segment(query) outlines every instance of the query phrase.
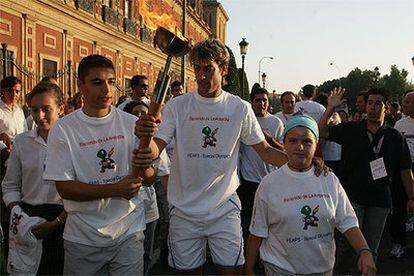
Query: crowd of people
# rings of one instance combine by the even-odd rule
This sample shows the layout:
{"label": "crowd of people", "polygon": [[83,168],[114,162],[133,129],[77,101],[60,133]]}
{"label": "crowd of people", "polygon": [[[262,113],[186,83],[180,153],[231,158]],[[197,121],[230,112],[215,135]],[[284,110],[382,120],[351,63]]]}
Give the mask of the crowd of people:
{"label": "crowd of people", "polygon": [[[16,77],[6,77],[1,81],[0,122],[2,214],[2,270],[12,274],[101,274],[148,275],[154,260],[154,242],[160,249],[162,258],[165,254],[171,273],[201,274],[208,259],[213,263],[217,274],[255,274],[262,265],[267,275],[317,274],[322,275],[359,273],[375,276],[378,249],[388,215],[392,209],[391,239],[394,244],[390,254],[398,258],[404,254],[407,215],[414,209],[412,162],[414,155],[414,91],[408,91],[404,98],[402,113],[400,104],[388,102],[388,90],[373,88],[358,95],[353,115],[344,106],[345,88],[336,88],[328,95],[317,95],[315,86],[308,84],[302,88],[302,98],[289,90],[280,96],[280,112],[271,115],[269,94],[265,88],[254,88],[250,95],[250,103],[222,89],[229,62],[229,52],[219,40],[212,38],[196,43],[190,52],[190,60],[193,66],[197,83],[196,91],[185,93],[180,81],[173,82],[160,119],[149,115],[150,95],[148,78],[140,74],[131,79],[131,96],[114,99],[116,69],[112,62],[101,55],[88,55],[78,65],[77,94],[65,100],[56,80],[48,77],[39,82],[24,99],[29,111],[26,115],[18,104],[23,83]],[[141,139],[152,138],[148,147],[137,149]]]}

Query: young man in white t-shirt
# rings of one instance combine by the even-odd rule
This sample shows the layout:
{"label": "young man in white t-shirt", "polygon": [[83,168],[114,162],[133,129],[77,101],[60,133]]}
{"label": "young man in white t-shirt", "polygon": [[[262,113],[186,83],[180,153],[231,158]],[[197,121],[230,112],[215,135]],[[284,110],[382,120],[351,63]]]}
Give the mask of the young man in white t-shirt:
{"label": "young man in white t-shirt", "polygon": [[294,93],[290,91],[283,92],[280,98],[281,111],[276,113],[275,116],[279,118],[283,123],[285,126],[290,117],[292,117],[294,113],[294,109],[296,101],[296,97]]}
{"label": "young man in white t-shirt", "polygon": [[169,247],[169,264],[173,269],[184,272],[201,274],[206,257],[206,248],[208,244],[213,262],[217,265],[218,273],[239,274],[244,263],[243,242],[240,220],[240,202],[235,192],[239,184],[236,168],[237,166],[240,141],[253,147],[263,160],[279,167],[287,161],[284,153],[269,146],[249,104],[238,97],[222,90],[222,82],[227,73],[229,57],[226,47],[217,39],[208,39],[197,44],[190,52],[190,59],[194,66],[198,90],[181,96],[170,102],[165,108],[162,122],[157,133],[156,118],[149,116],[141,116],[136,126],[136,133],[138,137],[157,134],[148,148],[141,151],[138,158],[134,159],[134,163],[145,168],[151,163],[174,137],[175,144],[168,187],[168,198],[171,205],[170,214]]}
{"label": "young man in white t-shirt", "polygon": [[[78,68],[78,87],[84,98],[84,106],[56,122],[49,133],[45,173],[43,178],[55,181],[57,190],[63,200],[64,207],[68,214],[64,232],[65,261],[63,274],[110,274],[137,275],[143,273],[143,232],[145,228],[144,211],[142,199],[138,194],[141,184],[141,179],[130,176],[131,170],[132,155],[137,143],[133,131],[136,117],[111,106],[115,82],[115,69],[111,61],[100,55],[89,55],[81,61]],[[152,177],[153,171],[150,167],[146,172],[144,179]]]}
{"label": "young man in white t-shirt", "polygon": [[302,89],[303,95],[303,100],[295,104],[294,113],[299,113],[307,115],[311,117],[318,123],[322,116],[325,111],[326,110],[324,106],[314,101],[313,100],[313,99],[316,95],[316,87],[310,84],[306,84]]}
{"label": "young man in white t-shirt", "polygon": [[128,98],[123,101],[118,107],[119,109],[124,110],[125,106],[129,103],[133,101],[141,101],[148,105],[150,104],[150,100],[148,96],[148,90],[149,86],[148,79],[146,76],[142,75],[136,75],[132,77],[131,84],[132,94],[131,98]]}
{"label": "young man in white t-shirt", "polygon": [[[276,168],[264,162],[253,148],[242,143],[241,142],[240,149],[240,164],[239,162],[241,180],[241,184],[237,190],[237,193],[241,201],[242,206],[241,215],[241,220],[244,236],[247,237],[248,233],[248,228],[250,224],[250,220],[252,213],[255,194],[259,184],[263,177],[275,169]],[[255,115],[265,136],[267,142],[274,147],[283,151],[283,145],[280,144],[281,137],[283,132],[284,126],[281,120],[267,111],[269,106],[269,95],[267,90],[263,88],[259,88],[252,91],[250,95],[251,105]]]}

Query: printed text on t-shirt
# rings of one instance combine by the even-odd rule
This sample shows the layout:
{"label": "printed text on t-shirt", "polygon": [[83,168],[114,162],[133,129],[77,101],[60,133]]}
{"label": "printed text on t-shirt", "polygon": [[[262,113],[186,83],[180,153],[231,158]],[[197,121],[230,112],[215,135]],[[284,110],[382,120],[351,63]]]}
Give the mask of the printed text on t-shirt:
{"label": "printed text on t-shirt", "polygon": [[123,135],[118,135],[116,136],[111,136],[100,138],[98,139],[85,142],[79,142],[79,146],[82,147],[98,144],[113,140],[125,139],[125,136]]}
{"label": "printed text on t-shirt", "polygon": [[328,194],[304,194],[300,195],[297,195],[289,197],[284,198],[283,201],[286,202],[294,201],[298,200],[314,198],[330,198],[330,195]]}
{"label": "printed text on t-shirt", "polygon": [[191,121],[215,121],[224,122],[228,122],[231,120],[227,117],[208,117],[202,116],[196,117],[190,116],[189,119]]}

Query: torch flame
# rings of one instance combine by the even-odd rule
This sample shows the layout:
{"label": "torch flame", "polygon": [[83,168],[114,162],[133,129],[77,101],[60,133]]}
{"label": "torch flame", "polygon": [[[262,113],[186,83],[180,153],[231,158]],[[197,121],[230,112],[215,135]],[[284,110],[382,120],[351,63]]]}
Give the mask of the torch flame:
{"label": "torch flame", "polygon": [[163,27],[173,33],[182,40],[187,42],[188,40],[178,29],[177,24],[173,18],[169,15],[165,13],[159,15],[154,12],[149,11],[146,4],[147,0],[141,0],[139,6],[139,12],[142,17],[143,21],[143,22],[148,28],[152,30],[156,30],[159,26]]}

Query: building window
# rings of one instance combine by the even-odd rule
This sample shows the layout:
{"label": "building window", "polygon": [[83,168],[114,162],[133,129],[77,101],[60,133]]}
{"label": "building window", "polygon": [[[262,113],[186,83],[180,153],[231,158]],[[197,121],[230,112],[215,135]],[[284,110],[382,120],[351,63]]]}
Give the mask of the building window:
{"label": "building window", "polygon": [[[6,50],[6,54],[7,58],[6,68],[7,76],[14,76],[14,68],[13,64],[14,58],[14,52],[9,50]],[[3,51],[0,51],[1,58],[0,71],[0,78],[3,78],[4,70],[5,70],[3,61],[4,59]]]}
{"label": "building window", "polygon": [[113,5],[113,0],[103,0],[103,5],[106,6],[111,7],[112,9]]}
{"label": "building window", "polygon": [[50,60],[46,59],[43,59],[43,76],[51,77],[56,78],[57,76],[57,62],[55,61]]}
{"label": "building window", "polygon": [[125,10],[125,18],[131,19],[132,17],[132,1],[130,0],[125,0],[124,4]]}

